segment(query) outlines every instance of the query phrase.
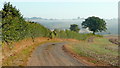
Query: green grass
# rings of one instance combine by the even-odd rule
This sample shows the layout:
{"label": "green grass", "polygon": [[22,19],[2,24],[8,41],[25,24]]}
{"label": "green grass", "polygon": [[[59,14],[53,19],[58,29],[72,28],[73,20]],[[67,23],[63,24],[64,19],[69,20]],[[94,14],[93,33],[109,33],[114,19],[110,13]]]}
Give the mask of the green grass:
{"label": "green grass", "polygon": [[[100,61],[104,61],[109,64],[114,65],[116,65],[118,60],[117,61],[118,51],[117,52],[118,45],[112,44],[112,43],[107,40],[109,39],[103,38],[96,38],[95,37],[94,42],[90,43],[86,41],[76,42],[78,43],[74,42],[69,42],[69,48],[73,50],[73,51],[81,56],[95,58],[95,59]],[[93,63],[95,63],[94,60]]]}
{"label": "green grass", "polygon": [[96,63],[98,62],[94,60],[92,60],[89,62]]}
{"label": "green grass", "polygon": [[68,30],[62,31],[64,30],[57,30],[53,31],[53,36],[56,38],[60,38],[71,39],[84,40],[85,40],[89,37],[93,36],[102,37],[101,35],[95,35],[91,33],[85,34],[79,33],[72,31]]}
{"label": "green grass", "polygon": [[99,42],[103,44],[112,44],[112,43],[108,41],[110,40],[103,38],[95,38],[94,40],[97,42]]}

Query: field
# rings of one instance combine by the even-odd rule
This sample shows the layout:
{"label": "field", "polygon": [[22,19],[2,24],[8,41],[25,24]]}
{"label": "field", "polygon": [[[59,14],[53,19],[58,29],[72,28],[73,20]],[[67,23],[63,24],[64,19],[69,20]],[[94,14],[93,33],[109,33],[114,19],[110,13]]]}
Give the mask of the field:
{"label": "field", "polygon": [[95,59],[93,60],[94,59],[90,60],[86,60],[95,64],[101,63],[105,65],[109,65],[116,66],[118,63],[118,45],[112,44],[114,43],[109,42],[109,40],[105,38],[94,38],[92,42],[88,42],[88,39],[87,41],[73,42],[69,42],[69,45],[65,46],[72,51],[80,56],[90,58],[88,59],[93,58]]}

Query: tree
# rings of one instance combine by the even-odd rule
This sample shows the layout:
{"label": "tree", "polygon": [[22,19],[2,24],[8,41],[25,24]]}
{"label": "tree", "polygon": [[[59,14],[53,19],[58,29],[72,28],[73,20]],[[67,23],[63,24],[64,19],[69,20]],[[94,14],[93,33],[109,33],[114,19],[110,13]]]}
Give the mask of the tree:
{"label": "tree", "polygon": [[55,36],[54,32],[51,32],[49,36],[51,39],[55,38]]}
{"label": "tree", "polygon": [[11,5],[9,1],[8,3],[5,3],[3,7],[5,7],[1,10],[5,12],[2,13],[2,18],[4,18],[8,16],[17,17],[21,17],[22,16],[18,9],[17,10],[15,5],[13,8],[12,3]]}
{"label": "tree", "polygon": [[106,26],[106,22],[102,19],[101,19],[98,17],[93,16],[91,17],[86,18],[88,19],[84,19],[86,20],[82,22],[83,29],[84,28],[88,28],[91,32],[92,30],[94,35],[96,33],[94,32],[99,32],[106,31],[107,30]]}
{"label": "tree", "polygon": [[17,11],[16,7],[13,7],[11,3],[10,5],[10,2],[6,3],[5,2],[3,9],[1,10],[2,16],[2,26],[1,24],[2,32],[2,41],[6,41],[4,42],[9,43],[13,41],[17,41],[21,39],[22,39],[23,35],[23,34],[25,31],[25,21],[19,11],[18,9]]}
{"label": "tree", "polygon": [[74,24],[70,25],[70,30],[78,33],[80,29],[79,29],[78,25]]}

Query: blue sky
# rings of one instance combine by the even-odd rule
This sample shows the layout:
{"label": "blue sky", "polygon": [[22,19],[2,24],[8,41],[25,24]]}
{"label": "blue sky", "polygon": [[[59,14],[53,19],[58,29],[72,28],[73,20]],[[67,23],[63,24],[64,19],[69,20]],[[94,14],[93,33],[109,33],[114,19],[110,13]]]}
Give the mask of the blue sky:
{"label": "blue sky", "polygon": [[[89,1],[81,0],[82,1],[74,0],[76,1],[70,0],[65,2],[63,1],[59,1],[61,2],[52,0],[50,1],[46,0],[42,1],[44,0],[39,1],[41,0],[37,1],[38,0],[34,1],[17,1],[19,0],[14,1],[16,0],[12,1],[13,0],[9,1],[20,10],[24,17],[35,17],[50,18],[65,19],[70,19],[77,18],[78,16],[82,18],[84,18],[82,17],[86,18],[90,16],[97,16],[103,18],[109,19],[113,18],[117,18],[118,16],[118,0],[95,0],[97,1],[93,0]],[[2,8],[2,6],[5,1],[6,0],[0,2],[0,8]]]}

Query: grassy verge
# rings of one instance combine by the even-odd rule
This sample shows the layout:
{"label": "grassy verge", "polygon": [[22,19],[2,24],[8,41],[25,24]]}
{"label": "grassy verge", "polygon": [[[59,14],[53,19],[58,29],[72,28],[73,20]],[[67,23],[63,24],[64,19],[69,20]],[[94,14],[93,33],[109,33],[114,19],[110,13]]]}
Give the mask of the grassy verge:
{"label": "grassy verge", "polygon": [[[54,40],[49,40],[48,42],[48,39],[43,40],[45,41],[40,42],[36,42],[30,45],[29,43],[29,46],[26,47],[22,49],[17,52],[12,54],[12,55],[9,56],[4,59],[2,65],[5,66],[26,66],[28,59],[31,55],[31,54],[36,47],[42,44],[50,42],[59,42],[53,39]],[[42,39],[43,38],[39,39],[42,40]],[[38,39],[37,38],[37,40],[38,40]],[[20,43],[20,42],[19,41],[19,43]],[[21,41],[21,43],[22,43],[22,42]],[[24,43],[25,43],[25,42],[24,41]],[[26,41],[26,43],[27,43],[27,42]],[[15,49],[15,48],[14,47],[14,49]]]}
{"label": "grassy verge", "polygon": [[75,53],[79,55],[79,56],[93,58],[96,60],[90,60],[88,61],[95,64],[100,63],[102,63],[106,65],[110,65],[117,66],[118,62],[118,45],[117,45],[110,43],[108,39],[104,38],[96,38],[92,41],[94,42],[80,41],[82,42],[69,42],[69,46],[68,44],[67,47],[68,48],[74,52]]}

